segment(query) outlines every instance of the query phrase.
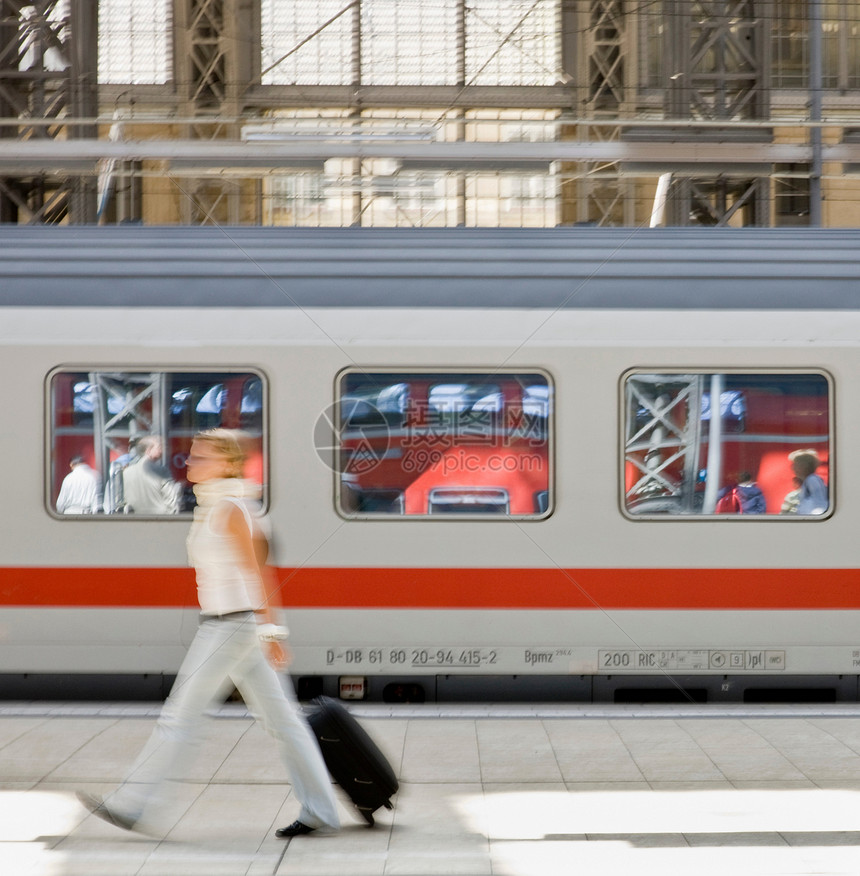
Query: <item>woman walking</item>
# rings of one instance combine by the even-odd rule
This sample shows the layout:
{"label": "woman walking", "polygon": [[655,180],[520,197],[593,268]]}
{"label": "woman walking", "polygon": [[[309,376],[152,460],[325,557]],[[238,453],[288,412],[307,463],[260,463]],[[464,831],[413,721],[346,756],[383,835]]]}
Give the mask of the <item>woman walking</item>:
{"label": "woman walking", "polygon": [[251,711],[276,742],[301,808],[296,821],[276,833],[284,838],[340,826],[335,799],[321,753],[288,685],[283,685],[279,673],[288,663],[282,641],[288,633],[278,624],[274,609],[277,586],[273,569],[267,565],[268,541],[265,519],[259,516],[258,485],[242,479],[245,457],[244,434],[221,428],[197,434],[191,446],[187,474],[198,500],[188,541],[189,560],[195,569],[201,613],[200,625],[152,734],[122,785],[105,799],[79,793],[79,799],[97,816],[129,831],[137,827],[146,813],[164,804],[168,781],[181,779],[199,742],[206,709],[222,702],[233,685],[237,688]]}

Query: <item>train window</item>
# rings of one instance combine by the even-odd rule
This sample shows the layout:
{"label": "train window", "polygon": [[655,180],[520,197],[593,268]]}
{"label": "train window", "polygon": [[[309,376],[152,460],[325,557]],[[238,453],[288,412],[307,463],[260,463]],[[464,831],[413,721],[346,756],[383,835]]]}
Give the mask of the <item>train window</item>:
{"label": "train window", "polygon": [[193,510],[195,497],[185,477],[185,464],[191,440],[200,430],[219,427],[244,429],[252,439],[245,476],[265,484],[264,442],[265,388],[261,375],[240,371],[57,370],[49,377],[49,438],[47,483],[48,507],[62,515],[97,514],[121,519],[128,516],[171,517]]}
{"label": "train window", "polygon": [[339,511],[347,517],[398,518],[479,516],[498,519],[546,517],[552,511],[551,452],[552,385],[547,375],[537,372],[435,372],[363,371],[351,370],[340,374],[337,384],[338,430],[337,501]]}
{"label": "train window", "polygon": [[665,372],[630,372],[622,382],[624,415],[623,506],[630,515],[722,516],[728,519],[815,519],[827,515],[832,507],[832,395],[830,382],[824,374],[792,372]]}

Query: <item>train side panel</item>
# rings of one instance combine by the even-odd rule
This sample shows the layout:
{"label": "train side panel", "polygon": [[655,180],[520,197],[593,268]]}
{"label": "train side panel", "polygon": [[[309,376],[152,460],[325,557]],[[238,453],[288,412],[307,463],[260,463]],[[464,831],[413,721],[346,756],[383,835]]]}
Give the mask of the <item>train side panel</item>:
{"label": "train side panel", "polygon": [[[857,675],[859,602],[854,549],[860,476],[849,462],[860,413],[849,387],[859,364],[857,314],[750,313],[740,323],[733,313],[650,313],[459,311],[455,322],[433,310],[281,311],[142,312],[120,309],[10,310],[0,336],[6,418],[0,433],[6,464],[0,662],[7,673],[170,673],[177,668],[196,619],[193,579],[184,559],[187,520],[65,519],[51,511],[51,455],[68,449],[53,442],[48,380],[57,369],[246,369],[265,380],[268,497],[298,676],[402,679],[443,676],[673,674]],[[545,372],[553,387],[548,508],[515,520],[502,516],[350,516],[338,501],[339,476],[319,438],[319,421],[336,400],[338,376],[346,370],[492,374],[503,361],[508,372]],[[749,519],[726,516],[637,518],[624,508],[623,377],[632,370],[647,373],[731,370],[744,373],[804,372],[827,375],[835,411],[827,449],[831,512],[821,520]],[[780,446],[761,440],[757,448],[771,505],[790,481],[789,467],[779,471]],[[772,399],[755,406],[761,437],[771,433]],[[810,436],[802,415],[820,411],[811,401],[793,416],[799,438]],[[184,340],[194,320],[194,345]]]}

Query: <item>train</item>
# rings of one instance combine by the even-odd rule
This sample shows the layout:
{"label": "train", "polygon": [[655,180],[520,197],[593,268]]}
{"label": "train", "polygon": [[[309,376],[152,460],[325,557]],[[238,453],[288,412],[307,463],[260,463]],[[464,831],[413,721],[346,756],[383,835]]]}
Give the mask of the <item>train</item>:
{"label": "train", "polygon": [[[291,676],[302,699],[321,694],[394,703],[475,701],[682,702],[857,701],[860,691],[860,592],[856,546],[860,514],[860,472],[853,443],[860,434],[860,231],[850,229],[630,228],[479,229],[50,227],[0,227],[0,361],[4,377],[0,448],[5,461],[0,556],[0,699],[158,699],[166,695],[198,622],[195,582],[184,549],[194,498],[183,473],[192,436],[216,425],[245,430],[250,439],[247,477],[257,481],[273,533],[273,554],[290,634]],[[179,497],[170,514],[136,509],[123,493],[124,476],[146,436],[158,438],[158,466]],[[72,465],[84,464],[98,484],[94,506],[70,509],[59,497]],[[753,491],[756,507],[738,500]]]}

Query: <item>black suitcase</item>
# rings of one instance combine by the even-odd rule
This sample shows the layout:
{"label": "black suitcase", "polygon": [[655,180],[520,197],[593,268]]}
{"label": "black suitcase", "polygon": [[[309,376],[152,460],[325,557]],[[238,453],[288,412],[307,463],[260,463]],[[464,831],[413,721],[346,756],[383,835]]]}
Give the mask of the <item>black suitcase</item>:
{"label": "black suitcase", "polygon": [[307,716],[311,728],[319,743],[325,763],[331,775],[349,797],[369,826],[374,824],[373,812],[381,806],[391,810],[390,798],[399,790],[398,781],[389,763],[376,745],[352,715],[336,700],[326,697],[319,697],[313,700],[314,707]]}

